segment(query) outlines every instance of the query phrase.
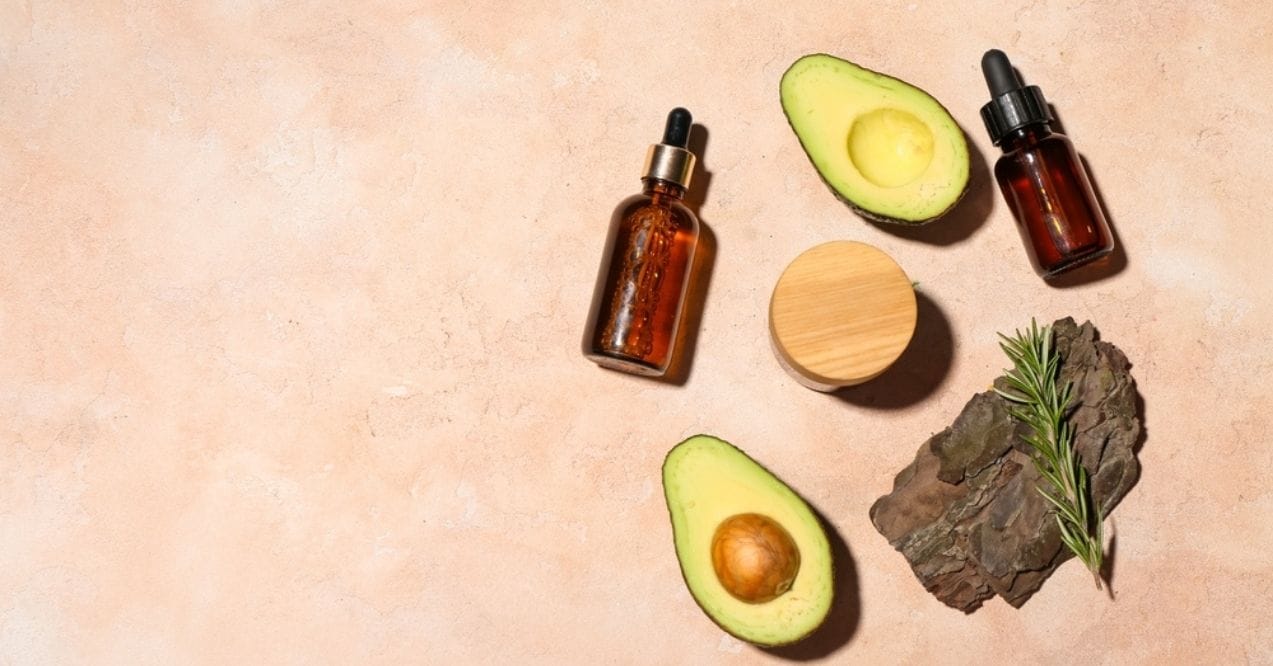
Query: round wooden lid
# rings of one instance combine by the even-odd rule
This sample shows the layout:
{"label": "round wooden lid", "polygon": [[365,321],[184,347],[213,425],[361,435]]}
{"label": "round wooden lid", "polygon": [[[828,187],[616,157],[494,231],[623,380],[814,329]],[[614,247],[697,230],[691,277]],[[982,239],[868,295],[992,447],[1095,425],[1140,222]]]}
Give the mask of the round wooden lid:
{"label": "round wooden lid", "polygon": [[776,354],[791,373],[807,387],[827,391],[864,382],[884,372],[904,351],[913,334],[917,316],[916,298],[910,279],[892,258],[877,248],[855,241],[832,241],[816,246],[797,257],[780,276],[770,303],[770,331]]}

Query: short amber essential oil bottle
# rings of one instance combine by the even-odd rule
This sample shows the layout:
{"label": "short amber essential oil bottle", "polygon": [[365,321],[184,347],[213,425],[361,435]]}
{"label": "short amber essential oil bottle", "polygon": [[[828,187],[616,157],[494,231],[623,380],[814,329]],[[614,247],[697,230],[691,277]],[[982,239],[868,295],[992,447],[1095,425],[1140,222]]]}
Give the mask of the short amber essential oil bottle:
{"label": "short amber essential oil bottle", "polygon": [[981,65],[992,100],[981,108],[981,116],[994,144],[1005,152],[995,165],[995,176],[1014,216],[1036,272],[1046,279],[1109,255],[1114,249],[1112,234],[1077,153],[1068,138],[1051,130],[1053,117],[1039,86],[1024,86],[1004,52],[991,49],[984,54]]}
{"label": "short amber essential oil bottle", "polygon": [[582,346],[584,356],[604,367],[646,376],[664,376],[673,359],[699,235],[699,221],[683,202],[696,158],[687,148],[693,116],[685,109],[676,108],[668,116],[662,142],[648,148],[643,175],[644,191],[621,202],[614,212],[598,276]]}

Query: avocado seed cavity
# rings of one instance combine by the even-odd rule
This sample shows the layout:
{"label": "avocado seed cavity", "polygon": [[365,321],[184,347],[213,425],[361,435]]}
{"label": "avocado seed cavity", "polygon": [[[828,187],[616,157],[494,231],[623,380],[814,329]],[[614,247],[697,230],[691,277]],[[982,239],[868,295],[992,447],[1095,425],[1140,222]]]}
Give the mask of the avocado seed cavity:
{"label": "avocado seed cavity", "polygon": [[769,517],[754,513],[732,515],[720,523],[713,537],[711,550],[713,567],[720,583],[732,596],[746,603],[763,603],[775,599],[791,588],[800,566],[800,554],[790,534],[779,524]]}
{"label": "avocado seed cavity", "polygon": [[930,128],[916,116],[902,109],[881,108],[860,116],[853,124],[848,137],[848,150],[850,159],[865,179],[882,188],[894,188],[906,185],[921,177],[933,160],[935,139]]}

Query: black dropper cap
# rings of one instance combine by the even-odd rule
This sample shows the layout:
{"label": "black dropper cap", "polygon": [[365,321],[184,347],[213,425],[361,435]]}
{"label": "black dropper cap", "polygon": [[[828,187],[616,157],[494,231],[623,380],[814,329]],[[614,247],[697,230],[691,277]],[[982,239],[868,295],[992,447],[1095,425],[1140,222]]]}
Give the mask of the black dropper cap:
{"label": "black dropper cap", "polygon": [[642,178],[662,180],[684,187],[688,187],[695,162],[695,156],[687,148],[692,125],[692,115],[687,109],[676,107],[668,114],[662,141],[657,144],[651,145],[647,154]]}
{"label": "black dropper cap", "polygon": [[991,95],[991,101],[981,108],[980,113],[992,141],[996,146],[1010,132],[1032,124],[1049,123],[1054,119],[1039,86],[1024,86],[1006,55],[998,49],[991,49],[984,54],[981,63],[982,71]]}
{"label": "black dropper cap", "polygon": [[670,112],[667,118],[664,134],[661,143],[681,148],[687,148],[689,136],[692,125],[692,114],[684,108],[677,107]]}

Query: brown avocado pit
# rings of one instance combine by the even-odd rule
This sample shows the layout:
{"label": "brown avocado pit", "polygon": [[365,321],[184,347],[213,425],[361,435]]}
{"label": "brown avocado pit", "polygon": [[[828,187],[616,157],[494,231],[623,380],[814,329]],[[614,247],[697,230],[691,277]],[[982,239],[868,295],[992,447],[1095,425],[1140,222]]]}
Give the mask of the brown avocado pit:
{"label": "brown avocado pit", "polygon": [[800,563],[799,551],[790,534],[780,525],[769,517],[754,513],[746,513],[732,516],[722,521],[715,531],[712,542],[712,564],[718,580],[729,594],[746,603],[763,603],[775,599],[789,590],[797,575]]}
{"label": "brown avocado pit", "polygon": [[663,464],[663,487],[672,527],[673,543],[683,578],[694,600],[711,620],[735,637],[766,648],[787,645],[807,637],[826,621],[835,597],[834,562],[824,525],[806,502],[787,485],[740,450],[721,439],[699,434],[680,443],[669,452]]}

